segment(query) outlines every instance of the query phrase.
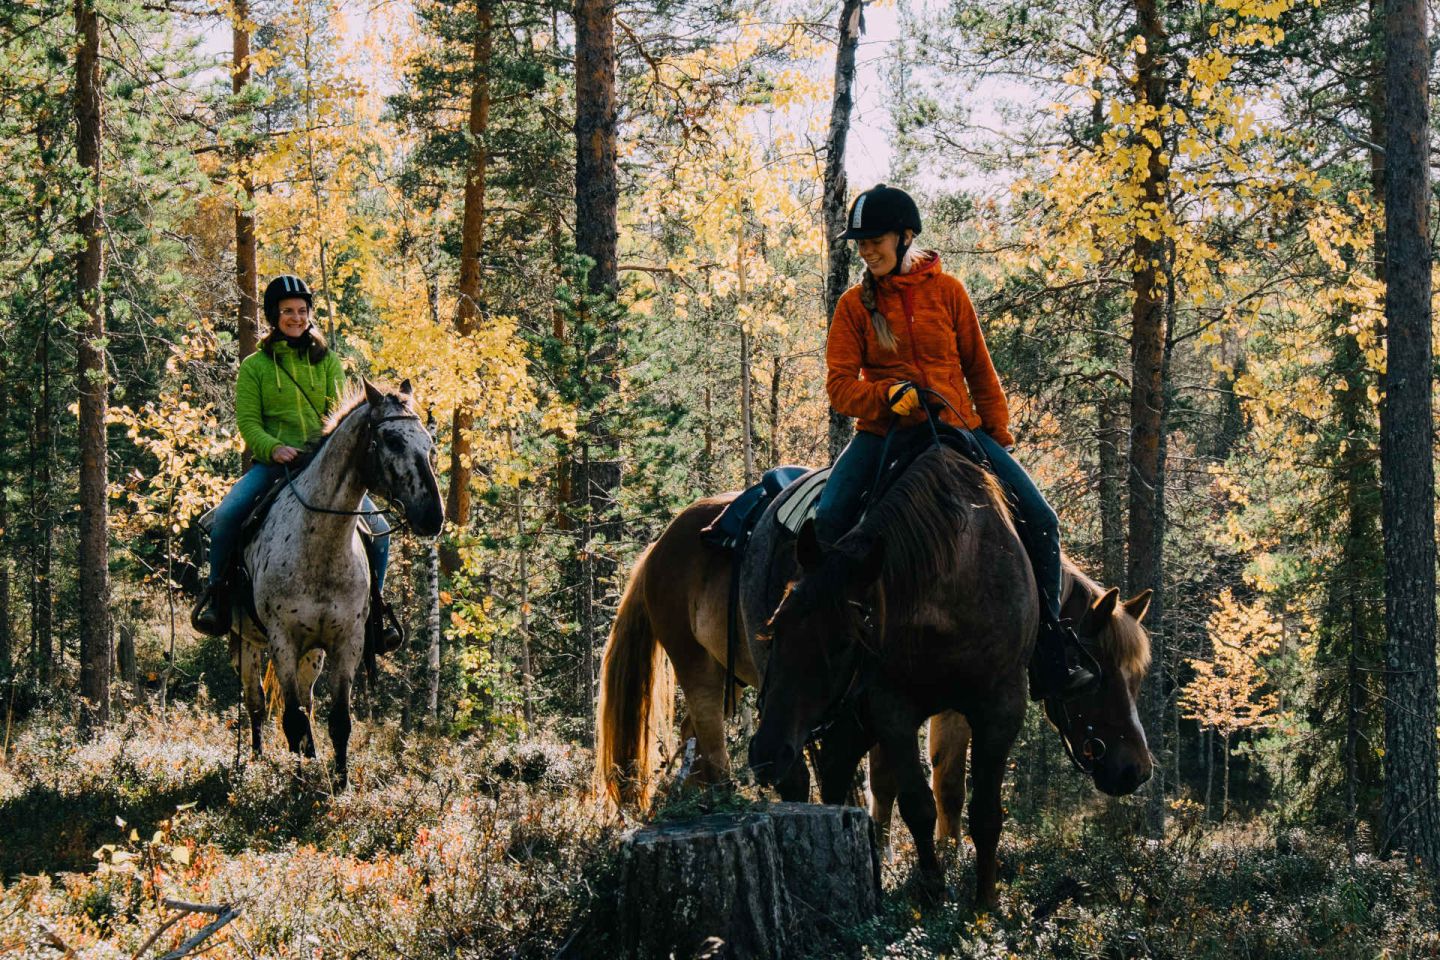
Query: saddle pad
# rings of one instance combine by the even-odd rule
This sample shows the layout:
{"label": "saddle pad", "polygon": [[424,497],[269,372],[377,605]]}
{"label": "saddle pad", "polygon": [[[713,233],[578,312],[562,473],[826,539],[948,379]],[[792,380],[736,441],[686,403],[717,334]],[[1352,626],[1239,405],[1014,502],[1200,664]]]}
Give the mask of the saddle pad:
{"label": "saddle pad", "polygon": [[806,520],[814,517],[821,494],[831,472],[831,467],[825,467],[814,471],[795,483],[787,492],[784,502],[780,504],[776,512],[776,522],[795,536]]}
{"label": "saddle pad", "polygon": [[791,484],[808,472],[809,468],[786,465],[767,470],[761,480],[732,500],[715,520],[700,533],[704,541],[720,548],[734,550],[746,542],[754,525],[770,502]]}

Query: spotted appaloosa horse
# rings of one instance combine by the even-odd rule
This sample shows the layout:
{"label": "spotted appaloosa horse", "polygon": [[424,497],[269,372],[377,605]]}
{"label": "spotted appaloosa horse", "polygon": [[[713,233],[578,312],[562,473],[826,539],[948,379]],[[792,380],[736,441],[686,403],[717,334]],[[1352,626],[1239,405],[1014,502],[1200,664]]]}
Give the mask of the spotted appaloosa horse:
{"label": "spotted appaloosa horse", "polygon": [[253,752],[260,753],[265,701],[262,683],[263,659],[268,650],[283,703],[282,725],[290,750],[313,758],[315,747],[311,726],[312,686],[328,655],[334,675],[328,724],[340,788],[346,786],[351,685],[364,648],[364,631],[370,603],[370,575],[357,524],[366,492],[378,493],[400,508],[413,529],[421,535],[437,535],[444,523],[444,510],[432,464],[433,440],[413,408],[409,380],[395,393],[386,393],[369,383],[329,418],[326,431],[308,465],[279,493],[256,537],[244,549],[243,562],[251,582],[258,623],[244,603],[237,604],[232,644],[250,721]]}

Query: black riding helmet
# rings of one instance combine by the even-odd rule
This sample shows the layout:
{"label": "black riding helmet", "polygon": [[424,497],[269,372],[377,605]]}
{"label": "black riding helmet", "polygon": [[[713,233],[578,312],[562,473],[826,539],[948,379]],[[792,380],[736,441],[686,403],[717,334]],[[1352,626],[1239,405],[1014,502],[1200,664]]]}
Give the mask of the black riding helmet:
{"label": "black riding helmet", "polygon": [[892,231],[900,234],[901,241],[897,248],[896,265],[893,272],[899,272],[909,245],[904,240],[904,230],[909,229],[917,235],[923,230],[918,206],[906,191],[881,183],[860,194],[851,206],[847,221],[848,229],[836,239],[840,241],[870,239]]}
{"label": "black riding helmet", "polygon": [[274,278],[266,287],[263,297],[263,310],[267,321],[272,328],[278,324],[279,304],[284,299],[303,298],[313,312],[313,293],[304,280],[294,275],[282,275]]}

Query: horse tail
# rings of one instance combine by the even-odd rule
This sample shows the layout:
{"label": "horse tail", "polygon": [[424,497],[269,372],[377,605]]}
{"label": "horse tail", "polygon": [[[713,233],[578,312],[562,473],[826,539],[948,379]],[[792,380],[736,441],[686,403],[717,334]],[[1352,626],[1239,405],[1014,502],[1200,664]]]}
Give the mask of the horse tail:
{"label": "horse tail", "polygon": [[598,793],[618,806],[647,807],[656,789],[656,775],[662,759],[662,747],[673,723],[675,679],[667,657],[658,641],[643,601],[649,549],[640,557],[626,587],[603,656],[597,713],[595,785]]}
{"label": "horse tail", "polygon": [[268,658],[262,684],[262,688],[265,694],[269,714],[278,727],[281,722],[284,713],[285,705],[284,693],[275,671],[273,659]]}

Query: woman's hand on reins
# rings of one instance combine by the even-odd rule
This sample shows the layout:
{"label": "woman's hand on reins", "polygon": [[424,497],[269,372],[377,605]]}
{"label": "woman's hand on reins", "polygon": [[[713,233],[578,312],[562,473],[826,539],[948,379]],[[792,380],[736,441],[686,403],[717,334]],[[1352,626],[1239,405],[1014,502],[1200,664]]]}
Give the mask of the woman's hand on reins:
{"label": "woman's hand on reins", "polygon": [[282,464],[288,464],[295,460],[299,453],[297,449],[286,445],[282,445],[275,448],[272,454],[272,459],[275,463]]}
{"label": "woman's hand on reins", "polygon": [[920,391],[907,380],[896,384],[889,389],[888,396],[891,410],[897,415],[903,417],[915,412],[921,405]]}

